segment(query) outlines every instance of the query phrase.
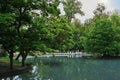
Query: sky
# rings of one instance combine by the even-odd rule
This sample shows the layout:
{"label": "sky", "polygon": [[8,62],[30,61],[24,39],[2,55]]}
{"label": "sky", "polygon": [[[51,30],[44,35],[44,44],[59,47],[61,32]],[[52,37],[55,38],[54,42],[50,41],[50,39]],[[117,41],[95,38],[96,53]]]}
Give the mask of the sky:
{"label": "sky", "polygon": [[[81,1],[82,5],[82,11],[83,11],[85,15],[83,16],[78,15],[80,14],[76,14],[75,17],[81,20],[81,21],[83,24],[85,20],[93,17],[94,13],[93,15],[93,10],[95,10],[97,6],[98,3],[104,3],[104,4],[106,7],[106,11],[111,11],[118,10],[120,13],[120,0],[78,0]],[[64,16],[65,13],[63,7],[63,6],[61,3],[59,7],[61,8],[62,15],[63,14]]]}
{"label": "sky", "polygon": [[83,21],[84,23],[85,19],[87,19],[92,18],[94,14],[93,15],[93,10],[95,10],[97,6],[98,3],[104,3],[104,4],[106,7],[106,11],[114,11],[116,8],[116,10],[120,10],[120,0],[80,0],[83,6],[82,5],[82,9],[85,14],[86,15],[81,17],[80,15],[76,15],[76,18],[80,19],[82,23]]}

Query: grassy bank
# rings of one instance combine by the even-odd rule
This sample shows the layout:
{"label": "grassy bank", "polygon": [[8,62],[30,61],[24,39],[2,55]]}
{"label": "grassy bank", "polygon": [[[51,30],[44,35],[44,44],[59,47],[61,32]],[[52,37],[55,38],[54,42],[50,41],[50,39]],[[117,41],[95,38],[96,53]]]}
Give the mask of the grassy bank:
{"label": "grassy bank", "polygon": [[[0,57],[0,62],[4,63],[9,64],[10,61],[8,56],[4,57]],[[21,63],[17,60],[13,60],[14,65],[21,65]]]}

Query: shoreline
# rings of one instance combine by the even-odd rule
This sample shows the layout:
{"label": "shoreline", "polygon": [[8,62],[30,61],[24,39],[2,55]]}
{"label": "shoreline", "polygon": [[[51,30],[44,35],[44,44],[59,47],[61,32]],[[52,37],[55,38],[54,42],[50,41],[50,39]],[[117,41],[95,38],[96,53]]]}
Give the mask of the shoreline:
{"label": "shoreline", "polygon": [[4,65],[0,66],[1,67],[0,70],[0,78],[8,77],[17,75],[29,72],[32,68],[32,66],[30,65],[26,65],[25,67],[17,66],[19,65],[14,65],[13,69],[12,70],[8,68],[10,67],[8,65],[10,64],[6,63],[1,63]]}

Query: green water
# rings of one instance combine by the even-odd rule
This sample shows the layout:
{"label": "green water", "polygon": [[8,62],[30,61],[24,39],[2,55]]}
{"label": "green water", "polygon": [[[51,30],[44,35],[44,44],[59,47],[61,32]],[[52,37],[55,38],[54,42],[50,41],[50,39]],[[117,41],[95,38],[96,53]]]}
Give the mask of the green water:
{"label": "green water", "polygon": [[120,60],[112,59],[113,60],[107,59],[105,60],[101,59],[103,60],[97,59],[90,59],[74,58],[43,58],[41,59],[37,59],[33,61],[36,62],[33,66],[33,71],[32,69],[29,73],[21,74],[23,75],[18,75],[1,79],[2,80],[120,80]]}

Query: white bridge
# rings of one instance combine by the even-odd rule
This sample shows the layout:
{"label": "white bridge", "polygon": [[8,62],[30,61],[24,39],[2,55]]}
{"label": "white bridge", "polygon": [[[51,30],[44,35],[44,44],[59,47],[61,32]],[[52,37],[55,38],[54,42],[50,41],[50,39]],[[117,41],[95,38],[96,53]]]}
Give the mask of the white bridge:
{"label": "white bridge", "polygon": [[82,52],[71,52],[67,53],[60,53],[48,54],[42,55],[39,57],[88,57],[93,56],[91,54],[87,54]]}
{"label": "white bridge", "polygon": [[[37,56],[37,58],[44,57],[64,57],[73,58],[86,57],[91,57],[92,55],[91,54],[87,54],[82,52],[69,52],[65,53],[56,53],[52,54],[54,53],[49,53],[44,55],[32,56],[27,56],[27,60],[32,60],[36,58]],[[20,56],[19,60],[21,61],[22,58]]]}

